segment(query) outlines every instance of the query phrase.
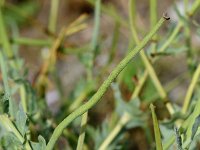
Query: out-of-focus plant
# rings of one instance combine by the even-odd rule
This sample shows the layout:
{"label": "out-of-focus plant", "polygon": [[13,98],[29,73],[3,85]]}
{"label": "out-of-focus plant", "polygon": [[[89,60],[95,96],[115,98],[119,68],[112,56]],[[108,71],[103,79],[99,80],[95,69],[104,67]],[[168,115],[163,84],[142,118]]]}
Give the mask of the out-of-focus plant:
{"label": "out-of-focus plant", "polygon": [[[60,0],[51,0],[51,4],[48,23],[47,27],[33,17],[39,9],[39,1],[33,1],[21,2],[18,6],[4,0],[0,4],[0,105],[0,149],[16,150],[21,149],[33,150],[70,149],[84,150],[91,149],[98,149],[102,150],[113,149],[129,149],[128,144],[130,135],[129,131],[137,128],[142,130],[146,139],[147,149],[155,149],[162,150],[175,148],[180,150],[185,149],[197,149],[200,132],[200,86],[199,82],[200,76],[200,63],[199,65],[196,49],[191,43],[192,30],[197,31],[194,36],[199,36],[200,26],[193,17],[200,7],[200,0],[195,0],[189,9],[189,0],[184,1],[185,11],[183,15],[174,3],[174,9],[179,19],[177,23],[168,23],[169,27],[161,34],[157,31],[171,18],[165,13],[158,19],[160,15],[157,10],[158,2],[155,0],[149,0],[150,12],[150,24],[149,31],[144,38],[139,38],[147,31],[138,26],[138,21],[137,2],[134,0],[129,0],[128,19],[124,18],[113,5],[104,3],[100,0],[86,0],[94,8],[94,27],[91,42],[80,46],[65,46],[66,37],[76,34],[89,27],[87,23],[88,15],[82,14],[69,24],[63,27],[57,32],[58,11],[60,6]],[[158,60],[166,56],[176,56],[182,54],[186,54],[188,67],[188,74],[190,74],[191,81],[181,107],[171,100],[167,93],[170,91],[185,78],[185,74],[179,76],[164,86],[160,80],[154,67]],[[58,54],[65,55],[75,55],[84,66],[86,71],[86,77],[81,78],[70,95],[66,98],[64,93],[64,89],[58,75],[57,68]],[[28,80],[28,71],[25,67],[25,62],[19,55],[19,50],[21,45],[40,48],[44,47],[48,48],[47,56],[43,58],[41,67],[32,85]],[[101,51],[102,47],[101,28],[100,29],[102,13],[112,18],[114,25],[113,33],[109,33],[112,37],[108,59],[104,67],[96,72],[95,67],[95,61]],[[96,127],[90,122],[90,111],[101,99],[111,85],[113,95],[114,107],[103,122]],[[126,55],[114,68],[106,79],[105,77],[117,54],[117,46],[120,42],[119,40],[122,27],[130,31],[128,50]],[[45,100],[47,89],[51,84],[50,75],[55,83],[61,100],[61,110],[56,114],[52,114]],[[19,27],[26,25],[26,21],[42,33],[48,37],[43,39],[22,37],[19,36]],[[123,92],[122,88],[126,88],[128,94]],[[168,113],[164,117],[160,117],[163,113]],[[163,109],[159,110],[161,104]],[[139,57],[135,56],[139,53]]]}

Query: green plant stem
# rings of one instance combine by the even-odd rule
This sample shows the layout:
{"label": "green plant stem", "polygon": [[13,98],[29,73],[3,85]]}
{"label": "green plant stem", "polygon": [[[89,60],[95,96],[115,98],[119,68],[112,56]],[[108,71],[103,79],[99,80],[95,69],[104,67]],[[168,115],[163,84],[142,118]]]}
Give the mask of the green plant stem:
{"label": "green plant stem", "polygon": [[50,46],[51,45],[51,41],[50,40],[38,39],[29,38],[23,37],[19,37],[15,38],[11,38],[10,40],[12,44],[13,43],[21,45],[36,46]]}
{"label": "green plant stem", "polygon": [[152,103],[150,106],[150,107],[152,114],[153,121],[154,131],[155,136],[156,150],[163,150],[162,144],[161,135],[158,122],[155,111],[155,107]]}
{"label": "green plant stem", "polygon": [[1,41],[3,46],[3,50],[5,54],[6,54],[8,58],[13,58],[14,55],[13,54],[9,41],[6,31],[4,20],[2,12],[2,6],[0,6],[0,29]]}
{"label": "green plant stem", "polygon": [[147,69],[150,76],[154,84],[162,99],[166,99],[167,95],[157,76],[155,71],[153,67],[147,57],[143,49],[140,53],[140,55],[146,67],[146,69]]}
{"label": "green plant stem", "polygon": [[100,87],[98,90],[89,101],[78,108],[68,116],[58,125],[54,131],[52,136],[50,139],[50,140],[47,145],[46,150],[51,150],[59,137],[62,133],[63,130],[75,119],[87,111],[95,105],[101,98],[107,90],[110,85],[113,81],[126,66],[139,51],[147,44],[152,37],[158,30],[163,24],[166,20],[165,18],[161,18],[156,25],[150,32],[141,42],[141,43],[130,52],[115,68],[104,82]]}
{"label": "green plant stem", "polygon": [[58,12],[59,0],[51,0],[51,6],[49,20],[48,28],[50,32],[55,33],[56,29],[57,19]]}
{"label": "green plant stem", "polygon": [[139,94],[148,76],[148,71],[145,71],[139,81],[135,89],[134,90],[134,91],[131,97],[131,100],[137,97]]}
{"label": "green plant stem", "polygon": [[[187,119],[183,124],[183,128],[186,129],[185,136],[187,140],[183,143],[183,149],[189,149],[191,148],[187,147],[192,142],[191,139],[191,138],[193,139],[194,137],[192,138],[193,131],[193,126],[197,117],[200,115],[200,97],[198,97],[198,99],[192,112]],[[199,131],[199,128],[194,136],[196,135],[196,136],[199,135],[200,129]]]}
{"label": "green plant stem", "polygon": [[184,5],[185,15],[188,9],[188,0],[184,0]]}
{"label": "green plant stem", "polygon": [[153,28],[157,21],[157,13],[158,15],[157,8],[157,0],[150,0],[150,16],[151,28]]}
{"label": "green plant stem", "polygon": [[178,22],[178,23],[172,33],[167,40],[158,51],[160,52],[164,52],[166,48],[170,45],[175,38],[179,32],[182,26],[183,26],[182,22]]}
{"label": "green plant stem", "polygon": [[195,86],[197,83],[199,79],[200,75],[200,64],[199,64],[194,74],[190,85],[189,86],[188,90],[185,97],[182,109],[182,113],[186,114],[185,113],[187,112],[191,99]]}
{"label": "green plant stem", "polygon": [[129,22],[131,26],[136,26],[136,12],[135,14],[136,10],[136,4],[135,0],[129,0]]}
{"label": "green plant stem", "polygon": [[87,96],[92,90],[93,89],[87,89],[85,90],[81,93],[80,94],[74,101],[70,106],[69,108],[69,112],[72,112],[73,111],[80,106],[81,103],[85,100]]}
{"label": "green plant stem", "polygon": [[[135,5],[135,0],[129,0],[129,25],[130,23],[129,27],[131,31],[133,39],[138,39],[137,37],[137,33],[135,32],[135,28],[132,27],[135,27],[135,17],[133,16],[136,16],[132,14],[136,14],[135,11],[136,11],[134,7]],[[135,40],[136,44],[139,44],[137,42],[139,42],[139,40],[137,41]]]}
{"label": "green plant stem", "polygon": [[85,133],[87,121],[88,115],[88,111],[87,111],[82,115],[81,128],[80,134],[78,140],[78,144],[76,150],[83,150],[84,145]]}
{"label": "green plant stem", "polygon": [[[192,55],[191,39],[191,32],[189,28],[189,24],[187,22],[184,26],[184,31],[185,31],[184,33],[186,41],[185,40],[188,49],[187,53],[188,57],[188,62],[189,66],[193,66],[193,61],[192,57],[193,53]],[[188,12],[185,17],[187,21],[188,20],[189,22],[190,17],[193,16],[196,11],[200,6],[200,1],[198,0],[196,0],[193,4],[191,8]]]}
{"label": "green plant stem", "polygon": [[109,135],[108,137],[107,135],[107,137],[101,145],[100,144],[99,150],[106,150],[109,145],[121,130],[124,126],[125,125],[130,121],[131,117],[129,113],[125,112],[124,112],[121,118],[115,127]]}
{"label": "green plant stem", "polygon": [[94,21],[94,28],[92,37],[91,46],[91,51],[88,55],[90,56],[89,60],[88,64],[89,63],[87,70],[87,76],[88,80],[92,80],[92,70],[94,63],[95,54],[98,47],[98,39],[100,27],[100,22],[101,6],[101,0],[96,0],[95,3],[95,11],[94,16],[95,14]]}
{"label": "green plant stem", "polygon": [[[118,43],[119,37],[119,32],[120,26],[119,22],[116,21],[115,24],[114,31],[112,39],[112,43],[109,57],[108,62],[106,66],[107,66],[111,63],[114,57],[116,52],[116,48]],[[104,67],[106,68],[108,67]]]}
{"label": "green plant stem", "polygon": [[98,41],[99,30],[100,26],[100,21],[101,7],[101,0],[96,0],[95,5],[95,13],[94,24],[95,22],[93,33],[91,45],[92,52],[93,51],[96,49]]}
{"label": "green plant stem", "polygon": [[191,9],[190,10],[188,14],[190,15],[188,16],[191,16],[197,11],[200,6],[200,0],[196,0],[193,4]]}

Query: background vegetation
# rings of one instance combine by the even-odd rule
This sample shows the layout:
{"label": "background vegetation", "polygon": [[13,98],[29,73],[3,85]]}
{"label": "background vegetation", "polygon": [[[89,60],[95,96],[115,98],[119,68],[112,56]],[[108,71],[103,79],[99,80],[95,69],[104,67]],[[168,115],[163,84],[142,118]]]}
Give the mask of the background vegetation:
{"label": "background vegetation", "polygon": [[200,16],[200,0],[169,1],[157,0],[103,0],[45,0],[41,1],[37,0],[0,0],[0,149],[17,150],[21,149],[32,150],[71,149],[83,150],[96,149],[104,150],[117,149],[132,149],[136,150],[155,149],[161,150],[166,149],[200,149],[200,66]]}

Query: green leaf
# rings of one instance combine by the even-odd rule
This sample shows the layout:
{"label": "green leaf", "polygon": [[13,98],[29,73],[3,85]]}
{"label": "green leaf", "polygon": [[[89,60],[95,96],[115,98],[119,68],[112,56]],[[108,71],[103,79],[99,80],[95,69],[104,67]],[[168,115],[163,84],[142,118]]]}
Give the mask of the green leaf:
{"label": "green leaf", "polygon": [[128,121],[128,123],[124,126],[128,129],[136,127],[143,127],[145,125],[144,123],[147,118],[146,114],[139,109],[140,105],[140,100],[137,98],[135,98],[129,101],[130,102],[125,102],[122,97],[120,92],[119,87],[117,83],[112,83],[112,85],[111,86],[114,92],[115,102],[116,102],[116,106],[115,110],[116,112],[119,116],[123,116],[123,115],[126,111],[131,117],[130,121]]}
{"label": "green leaf", "polygon": [[27,124],[26,126],[27,121],[27,117],[25,113],[21,107],[20,107],[17,113],[16,118],[16,122],[15,122],[18,129],[22,136],[24,137],[25,134],[27,130]]}
{"label": "green leaf", "polygon": [[40,144],[36,142],[32,142],[32,140],[30,143],[33,150],[43,150],[40,148]]}
{"label": "green leaf", "polygon": [[41,146],[42,150],[46,148],[46,142],[44,138],[43,138],[40,134],[38,138],[39,142],[40,146]]}
{"label": "green leaf", "polygon": [[194,123],[192,127],[192,131],[191,140],[193,140],[198,129],[200,125],[200,115],[198,116],[197,116]]}
{"label": "green leaf", "polygon": [[6,113],[10,112],[9,111],[9,100],[7,96],[3,93],[1,93],[0,96],[0,112],[1,114]]}
{"label": "green leaf", "polygon": [[96,150],[108,135],[111,130],[108,125],[108,121],[109,120],[105,119],[99,128],[95,128],[89,125],[87,126],[87,130],[86,128],[88,134],[93,141],[94,141],[95,145],[94,149]]}
{"label": "green leaf", "polygon": [[178,148],[178,150],[182,150],[182,139],[179,131],[175,126],[175,130],[174,128],[176,137],[176,141]]}
{"label": "green leaf", "polygon": [[129,101],[130,102],[125,102],[122,97],[121,94],[119,87],[117,83],[112,83],[112,85],[111,86],[114,92],[114,96],[116,101],[116,111],[120,117],[121,116],[122,116],[125,111],[132,115],[137,116],[138,114],[138,116],[142,114],[141,110],[139,109],[140,103],[139,99],[137,98],[134,99]]}
{"label": "green leaf", "polygon": [[183,45],[183,46],[178,45],[176,46],[170,47],[166,49],[166,54],[171,55],[176,55],[187,51],[188,48],[187,47]]}
{"label": "green leaf", "polygon": [[[109,122],[108,119],[105,119],[101,125],[99,129],[98,127],[97,129],[89,125],[88,125],[86,130],[87,130],[88,135],[90,136],[93,141],[94,139],[95,147],[94,149],[97,150],[102,143],[106,138],[112,130],[112,127],[109,126]],[[118,134],[120,135],[116,136],[114,141],[112,141],[112,143],[105,149],[107,150],[111,150],[116,149],[116,148],[118,144],[122,139],[124,136],[124,134]]]}
{"label": "green leaf", "polygon": [[159,150],[163,150],[161,136],[158,122],[155,112],[155,107],[152,103],[150,106],[150,107],[152,114],[154,129],[155,139],[156,145],[156,149]]}
{"label": "green leaf", "polygon": [[[193,136],[194,132],[193,134],[195,128],[193,128],[194,123],[196,127],[196,125],[195,122],[197,117],[198,117],[200,113],[200,108],[199,110],[200,106],[200,100],[198,100],[193,111],[186,121],[185,126],[186,132],[184,140],[186,143],[189,143],[188,141],[192,142],[191,141],[191,140]],[[189,144],[185,144],[187,145]]]}
{"label": "green leaf", "polygon": [[2,143],[0,143],[3,148],[7,150],[16,150],[23,149],[23,145],[21,143],[12,132],[6,132],[6,134],[2,137],[0,141]]}
{"label": "green leaf", "polygon": [[163,143],[166,143],[168,139],[174,136],[174,133],[172,128],[168,128],[166,125],[160,124],[160,127],[159,125],[161,132],[162,137],[163,141],[162,139]]}
{"label": "green leaf", "polygon": [[44,138],[40,135],[38,137],[38,142],[32,142],[31,140],[30,144],[31,142],[31,148],[32,146],[33,150],[45,150],[46,146],[46,142]]}

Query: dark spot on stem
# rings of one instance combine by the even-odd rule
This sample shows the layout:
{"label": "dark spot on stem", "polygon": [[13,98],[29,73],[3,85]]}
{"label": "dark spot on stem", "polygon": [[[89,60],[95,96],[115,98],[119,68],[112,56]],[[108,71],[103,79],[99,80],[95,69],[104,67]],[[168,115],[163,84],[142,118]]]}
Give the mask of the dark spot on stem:
{"label": "dark spot on stem", "polygon": [[167,13],[164,13],[163,16],[164,19],[169,20],[170,18]]}

